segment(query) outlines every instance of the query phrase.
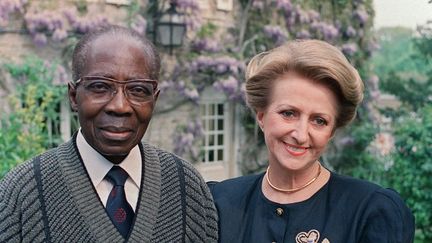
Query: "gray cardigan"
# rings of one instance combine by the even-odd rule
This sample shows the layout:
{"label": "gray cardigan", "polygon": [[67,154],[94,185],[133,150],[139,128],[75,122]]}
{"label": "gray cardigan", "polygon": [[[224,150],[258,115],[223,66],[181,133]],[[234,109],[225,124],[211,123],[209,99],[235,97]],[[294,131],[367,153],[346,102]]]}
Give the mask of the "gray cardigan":
{"label": "gray cardigan", "polygon": [[7,174],[0,182],[0,242],[137,242],[217,242],[217,215],[210,192],[202,178],[194,168],[187,162],[177,158],[172,154],[161,150],[147,144],[140,144],[141,154],[143,154],[143,168],[139,199],[136,210],[136,216],[133,227],[127,240],[123,239],[110,220],[91,182],[75,145],[75,138],[45,153],[22,164]]}

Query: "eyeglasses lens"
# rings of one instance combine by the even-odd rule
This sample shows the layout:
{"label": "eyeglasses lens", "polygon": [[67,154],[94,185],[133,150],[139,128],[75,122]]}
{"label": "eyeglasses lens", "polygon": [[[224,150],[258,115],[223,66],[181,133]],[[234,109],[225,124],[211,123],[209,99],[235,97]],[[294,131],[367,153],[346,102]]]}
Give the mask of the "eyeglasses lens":
{"label": "eyeglasses lens", "polygon": [[119,84],[112,81],[100,79],[101,80],[94,79],[92,80],[85,80],[84,86],[86,91],[91,95],[94,100],[94,102],[101,103],[109,102],[116,94],[118,90],[119,86],[123,86],[122,90],[123,90],[125,97],[132,103],[136,105],[140,105],[153,99],[155,88],[151,82],[143,81],[128,81],[127,83]]}

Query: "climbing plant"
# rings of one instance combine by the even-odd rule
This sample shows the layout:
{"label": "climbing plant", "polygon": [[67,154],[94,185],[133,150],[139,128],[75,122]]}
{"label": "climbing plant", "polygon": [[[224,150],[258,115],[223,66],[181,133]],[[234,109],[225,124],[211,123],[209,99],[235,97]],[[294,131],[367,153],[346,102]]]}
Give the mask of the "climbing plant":
{"label": "climbing plant", "polygon": [[60,134],[52,131],[60,127],[59,110],[59,103],[64,100],[65,92],[64,86],[60,86],[54,82],[54,78],[58,72],[56,63],[51,64],[34,57],[26,59],[22,64],[6,64],[5,68],[16,82],[16,90],[8,97],[12,108],[10,112],[2,114],[0,121],[0,178],[9,170],[18,164],[47,149],[60,142]]}

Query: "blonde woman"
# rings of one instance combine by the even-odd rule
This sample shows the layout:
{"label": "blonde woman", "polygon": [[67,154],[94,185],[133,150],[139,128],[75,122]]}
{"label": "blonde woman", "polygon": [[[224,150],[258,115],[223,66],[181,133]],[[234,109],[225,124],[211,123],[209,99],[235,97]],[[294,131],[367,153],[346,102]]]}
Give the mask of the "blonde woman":
{"label": "blonde woman", "polygon": [[396,192],[365,181],[336,174],[325,168],[319,160],[327,145],[337,130],[353,120],[358,106],[362,102],[364,86],[359,74],[338,49],[327,43],[316,40],[293,41],[272,50],[259,54],[251,60],[246,71],[246,89],[248,106],[255,112],[257,121],[264,135],[268,153],[268,167],[265,173],[237,178],[218,183],[209,183],[219,215],[219,242],[276,242],[317,243],[396,242],[405,243],[413,241],[414,223],[413,215]]}

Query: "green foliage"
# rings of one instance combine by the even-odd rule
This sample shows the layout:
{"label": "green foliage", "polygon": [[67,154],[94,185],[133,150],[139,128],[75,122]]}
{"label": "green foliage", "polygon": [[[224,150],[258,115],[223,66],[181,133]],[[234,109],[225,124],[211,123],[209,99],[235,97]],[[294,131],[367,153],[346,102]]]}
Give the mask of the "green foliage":
{"label": "green foliage", "polygon": [[428,58],[432,57],[432,22],[429,21],[428,23],[424,25],[419,27],[418,30],[419,33],[421,38],[417,38],[415,41],[417,47],[422,55]]}
{"label": "green foliage", "polygon": [[375,72],[380,75],[380,87],[382,91],[395,95],[404,104],[403,111],[410,110],[416,110],[425,105],[429,100],[429,96],[432,92],[432,79],[429,78],[432,70],[432,64],[427,57],[426,44],[429,39],[414,37],[413,31],[403,28],[398,27],[396,28],[387,28],[380,30],[377,34],[380,41],[381,50],[375,55],[372,60],[375,68]]}
{"label": "green foliage", "polygon": [[211,22],[209,22],[205,24],[201,26],[201,27],[197,32],[196,34],[198,38],[212,37],[217,30],[219,28],[216,25]]}
{"label": "green foliage", "polygon": [[0,179],[9,170],[18,164],[40,153],[59,141],[59,137],[50,137],[48,132],[47,122],[54,122],[54,126],[59,123],[59,117],[57,109],[60,101],[64,98],[65,92],[64,87],[55,86],[52,82],[55,65],[50,66],[45,64],[42,60],[35,58],[27,58],[24,63],[20,65],[10,64],[5,65],[6,68],[17,83],[17,87],[16,92],[10,95],[10,102],[12,106],[11,112],[3,115],[0,121]]}
{"label": "green foliage", "polygon": [[397,124],[395,129],[396,141],[396,152],[393,154],[394,164],[390,171],[389,183],[405,198],[407,203],[415,215],[417,228],[422,232],[418,237],[426,242],[432,242],[432,171],[432,105],[429,104],[410,117],[401,117]]}
{"label": "green foliage", "polygon": [[380,46],[380,50],[373,55],[372,62],[375,68],[376,73],[378,73],[383,81],[382,85],[386,82],[387,78],[390,73],[395,71],[400,72],[408,72],[417,73],[425,70],[425,59],[420,58],[416,60],[413,60],[413,56],[418,54],[417,48],[416,50],[413,36],[414,34],[412,30],[400,27],[395,27],[393,28],[385,28],[381,29],[376,33]]}
{"label": "green foliage", "polygon": [[419,37],[408,30],[399,28],[387,28],[378,33],[381,49],[372,59],[377,72],[380,76],[380,86],[383,91],[394,95],[403,103],[398,110],[386,109],[385,114],[394,120],[392,127],[394,131],[395,143],[395,149],[391,156],[393,164],[382,183],[397,190],[406,201],[416,218],[416,242],[432,242],[432,189],[432,183],[430,179],[432,175],[432,162],[431,158],[432,152],[432,107],[430,103],[432,90],[432,65],[429,60],[432,53],[432,42],[429,35],[424,33]]}
{"label": "green foliage", "polygon": [[75,5],[76,5],[78,12],[82,14],[87,12],[88,8],[87,5],[86,0],[80,0],[76,1]]}
{"label": "green foliage", "polygon": [[395,95],[404,105],[409,110],[415,111],[419,109],[428,103],[430,99],[429,95],[432,94],[432,79],[428,78],[423,75],[415,74],[411,75],[407,75],[399,74],[395,72],[391,72],[389,75],[387,80],[383,84],[383,90]]}
{"label": "green foliage", "polygon": [[342,174],[349,175],[354,177],[376,182],[382,182],[382,178],[383,164],[377,156],[377,154],[370,151],[370,145],[374,139],[379,129],[375,124],[357,121],[341,132],[346,136],[337,140],[329,146],[329,153],[325,158],[329,163],[333,164],[335,170]]}

